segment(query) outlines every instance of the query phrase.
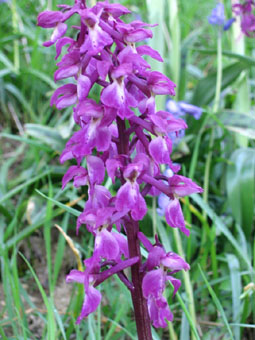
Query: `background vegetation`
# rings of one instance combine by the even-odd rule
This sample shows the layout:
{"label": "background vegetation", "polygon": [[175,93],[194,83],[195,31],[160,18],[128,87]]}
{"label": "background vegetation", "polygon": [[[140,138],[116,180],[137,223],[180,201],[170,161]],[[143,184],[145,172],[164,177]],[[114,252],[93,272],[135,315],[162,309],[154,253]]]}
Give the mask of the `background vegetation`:
{"label": "background vegetation", "polygon": [[[182,174],[187,175],[205,188],[204,197],[196,195],[183,201],[186,222],[191,228],[191,237],[188,239],[169,228],[156,212],[156,201],[148,201],[151,207],[148,215],[141,225],[142,230],[150,237],[156,229],[166,249],[184,255],[191,266],[189,273],[180,273],[183,283],[177,298],[169,302],[174,313],[174,321],[168,329],[153,331],[154,339],[230,339],[255,339],[255,244],[254,240],[255,144],[254,88],[255,58],[254,39],[243,38],[237,21],[231,29],[223,34],[223,76],[219,111],[213,113],[212,107],[215,91],[217,60],[217,30],[208,24],[207,17],[217,2],[213,0],[204,1],[170,0],[119,0],[122,4],[132,9],[136,18],[159,24],[154,30],[154,38],[151,44],[164,56],[165,64],[155,63],[152,68],[162,71],[172,78],[178,85],[176,100],[183,100],[204,108],[200,121],[188,116],[189,128],[181,142],[174,150],[174,159],[183,165]],[[136,339],[136,334],[129,293],[118,279],[109,280],[103,284],[104,298],[101,308],[78,326],[74,325],[83,299],[83,288],[65,284],[65,275],[73,268],[77,268],[76,258],[62,233],[53,226],[57,224],[71,237],[82,259],[91,255],[93,240],[84,228],[80,230],[79,237],[75,236],[76,218],[82,210],[86,199],[86,190],[77,190],[70,185],[61,191],[61,179],[69,164],[59,165],[59,155],[73,129],[71,109],[59,111],[49,106],[50,97],[57,86],[52,79],[56,68],[54,60],[55,52],[54,47],[43,49],[42,44],[51,33],[36,26],[37,14],[46,8],[53,9],[62,1],[50,0],[10,0],[0,3],[1,14],[0,49],[0,248],[0,339],[105,339]],[[232,17],[230,0],[224,2],[227,18]],[[164,99],[158,102],[158,107],[165,107]],[[106,181],[106,185],[114,192],[116,188]]]}

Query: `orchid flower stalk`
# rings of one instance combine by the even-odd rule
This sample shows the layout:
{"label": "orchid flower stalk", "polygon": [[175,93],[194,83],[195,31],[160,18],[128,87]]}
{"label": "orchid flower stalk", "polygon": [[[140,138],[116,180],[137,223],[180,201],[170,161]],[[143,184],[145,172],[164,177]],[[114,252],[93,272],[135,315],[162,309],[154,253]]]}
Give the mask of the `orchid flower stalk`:
{"label": "orchid flower stalk", "polygon": [[[84,285],[85,297],[80,315],[77,320],[78,323],[96,310],[101,301],[102,295],[96,287],[107,279],[116,274],[131,292],[139,340],[151,340],[151,324],[156,327],[167,327],[167,321],[172,321],[173,315],[163,294],[168,280],[173,284],[175,294],[181,283],[173,276],[177,271],[189,269],[189,265],[179,256],[171,252],[166,253],[156,234],[153,245],[139,229],[139,223],[147,213],[147,204],[145,198],[163,193],[167,196],[164,212],[168,224],[174,228],[179,228],[187,237],[190,232],[186,227],[179,198],[197,192],[202,192],[202,189],[188,178],[177,174],[181,167],[171,161],[172,143],[168,133],[176,133],[187,128],[186,122],[168,112],[156,110],[155,99],[157,95],[175,95],[175,84],[163,74],[153,70],[143,56],[148,56],[162,62],[163,60],[159,53],[141,42],[153,36],[149,24],[136,20],[129,23],[122,21],[120,17],[131,12],[121,4],[111,4],[107,1],[98,3],[89,9],[84,0],[75,0],[73,6],[59,5],[59,11],[45,11],[38,15],[38,26],[53,29],[52,37],[43,45],[50,46],[56,43],[56,60],[62,55],[62,59],[57,63],[58,69],[54,74],[55,81],[66,81],[53,94],[51,101],[59,110],[73,105],[73,118],[79,128],[68,141],[60,157],[61,164],[72,159],[72,163],[62,180],[63,189],[69,181],[73,181],[75,187],[87,186],[88,196],[84,209],[77,221],[77,234],[83,225],[95,238],[93,255],[84,261],[85,271],[72,270],[67,277],[67,282],[78,282]],[[120,185],[115,197],[103,185],[106,172],[114,184],[117,180]],[[78,21],[77,26],[69,27],[77,32],[76,40],[65,35],[68,29],[67,20],[75,15]],[[169,178],[161,173],[161,165],[166,165],[173,171]],[[95,88],[101,92],[97,102],[88,96]],[[143,262],[140,249],[142,243],[148,253],[147,261]],[[126,275],[126,268],[131,268],[131,279]],[[64,55],[63,48],[68,47]]]}

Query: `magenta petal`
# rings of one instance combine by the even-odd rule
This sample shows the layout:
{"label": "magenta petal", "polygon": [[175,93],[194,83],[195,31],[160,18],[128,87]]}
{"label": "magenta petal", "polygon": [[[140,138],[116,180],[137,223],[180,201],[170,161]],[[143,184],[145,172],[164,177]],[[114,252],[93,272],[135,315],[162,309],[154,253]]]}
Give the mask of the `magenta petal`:
{"label": "magenta petal", "polygon": [[190,179],[186,177],[179,175],[175,175],[171,177],[170,177],[168,181],[172,193],[176,194],[181,197],[195,193],[202,193],[203,191],[204,190],[200,187]]}
{"label": "magenta petal", "polygon": [[87,170],[82,167],[78,166],[71,166],[63,177],[62,182],[62,189],[64,189],[67,183],[75,177],[79,177],[80,181],[81,180],[81,176],[82,178],[83,176],[85,184],[87,181]]}
{"label": "magenta petal", "polygon": [[65,34],[68,27],[65,23],[59,23],[55,28],[51,36],[50,42],[53,44]]}
{"label": "magenta petal", "polygon": [[140,28],[141,29],[137,29],[128,33],[124,36],[125,41],[130,42],[132,43],[137,42],[150,38],[152,38],[153,34],[152,34],[151,30]]}
{"label": "magenta petal", "polygon": [[60,55],[62,51],[63,46],[68,45],[66,44],[70,44],[73,45],[75,41],[71,38],[67,37],[62,37],[64,38],[59,39],[56,44],[56,55],[55,59],[59,59],[58,58]]}
{"label": "magenta petal", "polygon": [[175,95],[175,91],[174,89],[176,86],[170,79],[161,73],[157,71],[153,71],[149,73],[148,74],[148,82],[151,88],[151,89],[154,94],[164,95],[168,94],[173,95]]}
{"label": "magenta petal", "polygon": [[147,206],[145,200],[139,191],[135,206],[131,209],[131,214],[132,218],[136,221],[142,220],[145,215],[146,215],[147,211]]}
{"label": "magenta petal", "polygon": [[84,301],[82,308],[81,313],[76,322],[78,324],[80,323],[82,319],[87,317],[90,314],[94,312],[97,308],[101,301],[102,296],[101,293],[92,286],[88,286],[90,287],[87,289]]}
{"label": "magenta petal", "polygon": [[128,75],[132,73],[132,65],[129,60],[128,62],[124,62],[122,63],[117,67],[113,70],[111,74],[114,79],[117,79],[124,76]]}
{"label": "magenta petal", "polygon": [[176,132],[187,128],[187,125],[184,120],[176,118],[174,116],[167,112],[163,111],[158,111],[158,112],[149,116],[150,120],[155,124],[161,133],[165,133]]}
{"label": "magenta petal", "polygon": [[127,8],[120,4],[112,4],[105,2],[99,2],[97,3],[101,5],[104,7],[104,11],[111,14],[114,18],[118,18],[120,16],[131,13]]}
{"label": "magenta petal", "polygon": [[72,84],[66,84],[57,89],[53,94],[50,102],[51,106],[55,104],[58,109],[61,109],[69,106],[75,104],[77,98],[76,93],[76,89],[77,89],[76,85]]}
{"label": "magenta petal", "polygon": [[119,247],[118,243],[116,239],[112,234],[112,233],[105,229],[102,229],[104,230],[98,232],[95,239],[94,256],[104,258],[108,260],[115,260],[119,255]]}
{"label": "magenta petal", "polygon": [[111,140],[111,135],[110,131],[108,127],[99,127],[96,136],[96,141],[95,143],[98,151],[107,151],[109,148]]}
{"label": "magenta petal", "polygon": [[96,210],[96,228],[97,228],[104,225],[110,225],[112,224],[112,220],[113,214],[114,213],[116,209],[112,207],[106,207],[104,208],[100,208]]}
{"label": "magenta petal", "polygon": [[144,297],[147,298],[150,296],[158,297],[159,296],[163,293],[165,286],[165,276],[162,268],[158,269],[152,270],[145,274],[145,275],[142,282],[142,288]]}
{"label": "magenta petal", "polygon": [[77,122],[77,124],[80,124],[82,120],[83,121],[87,123],[88,123],[89,119],[92,118],[101,118],[103,115],[103,110],[101,105],[97,104],[94,100],[90,99],[85,99],[76,106],[75,111],[75,118]]}
{"label": "magenta petal", "polygon": [[95,210],[86,208],[79,216],[77,220],[77,235],[79,230],[79,229],[82,224],[86,224],[88,230],[95,230],[92,228],[94,228],[96,224],[96,220],[97,216],[96,215]]}
{"label": "magenta petal", "polygon": [[165,267],[169,268],[172,271],[179,271],[183,269],[186,271],[190,269],[190,266],[185,261],[183,258],[173,252],[170,252],[166,254],[161,258],[161,262],[164,266]]}
{"label": "magenta petal", "polygon": [[123,185],[121,186],[117,193],[116,199],[116,203],[115,203],[117,211],[129,210],[136,206],[135,205],[137,201],[137,186],[139,186],[135,183],[137,185],[133,185],[128,181]]}
{"label": "magenta petal", "polygon": [[97,70],[99,75],[102,80],[105,80],[106,77],[110,68],[111,64],[109,61],[104,61],[104,60],[102,61],[97,61]]}
{"label": "magenta petal", "polygon": [[115,159],[107,159],[106,163],[106,167],[108,175],[112,180],[113,183],[115,183],[115,174],[118,168],[120,168],[122,165],[120,161]]}
{"label": "magenta petal", "polygon": [[90,182],[90,183],[95,184],[100,184],[103,182],[105,174],[105,169],[103,161],[98,157],[90,155],[88,156],[87,157],[87,162],[88,174]]}
{"label": "magenta petal", "polygon": [[148,270],[151,270],[156,267],[159,267],[162,263],[161,259],[164,258],[165,254],[165,252],[163,248],[159,246],[154,246],[152,250],[149,252],[148,259],[146,265],[146,266]]}
{"label": "magenta petal", "polygon": [[153,245],[152,244],[142,232],[138,232],[138,235],[137,235],[142,244],[144,245],[147,250],[147,251],[151,251],[153,249]]}
{"label": "magenta petal", "polygon": [[140,46],[136,47],[136,49],[138,53],[138,54],[143,55],[147,55],[161,62],[163,62],[163,60],[159,53],[155,50],[151,48],[151,47],[147,45],[142,45],[144,46]]}
{"label": "magenta petal", "polygon": [[56,81],[70,77],[74,76],[78,73],[79,69],[79,66],[77,65],[72,65],[70,66],[62,67],[55,72],[54,76],[54,80]]}
{"label": "magenta petal", "polygon": [[105,46],[110,45],[114,42],[113,41],[109,34],[102,30],[100,26],[97,25],[99,24],[95,24],[94,27],[88,27],[89,32],[85,40],[85,41],[81,47],[80,50],[81,53],[87,52],[88,54],[92,56],[97,54],[102,51]]}
{"label": "magenta petal", "polygon": [[150,318],[154,327],[159,328],[163,328],[167,327],[167,324],[165,320],[171,321],[173,320],[173,316],[170,310],[166,300],[162,295],[161,298],[157,300],[151,296],[148,300],[148,307]]}
{"label": "magenta petal", "polygon": [[59,11],[44,11],[39,14],[37,20],[37,25],[42,27],[45,28],[52,28],[56,26],[63,18],[63,13]]}
{"label": "magenta petal", "polygon": [[66,281],[67,283],[74,282],[80,283],[83,284],[85,279],[85,272],[84,272],[77,270],[71,270],[71,271],[66,277]]}
{"label": "magenta petal", "polygon": [[82,101],[86,99],[90,90],[91,86],[91,82],[89,78],[86,76],[81,74],[78,79],[77,86],[77,94],[79,101]]}
{"label": "magenta petal", "polygon": [[160,136],[151,141],[149,145],[149,150],[150,154],[155,161],[160,164],[169,164],[170,162],[170,154],[168,146],[164,138]]}
{"label": "magenta petal", "polygon": [[109,107],[112,107],[117,109],[121,107],[124,103],[125,98],[124,97],[124,87],[123,83],[119,84],[118,85],[117,81],[114,81],[113,83],[104,88],[101,94],[101,100],[103,104]]}
{"label": "magenta petal", "polygon": [[181,285],[181,281],[177,279],[170,276],[167,276],[167,278],[172,284],[174,288],[173,294],[173,298],[174,297]]}
{"label": "magenta petal", "polygon": [[166,220],[169,225],[174,228],[178,228],[187,236],[189,236],[190,232],[185,226],[185,223],[184,218],[180,204],[178,199],[174,198],[173,201],[171,198],[168,205],[166,208],[165,213]]}
{"label": "magenta petal", "polygon": [[116,240],[118,242],[119,248],[120,253],[123,254],[127,259],[129,256],[129,252],[127,239],[125,238],[123,234],[116,232],[111,231],[113,236]]}
{"label": "magenta petal", "polygon": [[91,191],[89,199],[86,203],[86,209],[92,208],[94,209],[103,208],[107,206],[108,206],[109,201],[112,196],[108,189],[107,189],[103,186],[95,184],[95,185],[92,192]]}

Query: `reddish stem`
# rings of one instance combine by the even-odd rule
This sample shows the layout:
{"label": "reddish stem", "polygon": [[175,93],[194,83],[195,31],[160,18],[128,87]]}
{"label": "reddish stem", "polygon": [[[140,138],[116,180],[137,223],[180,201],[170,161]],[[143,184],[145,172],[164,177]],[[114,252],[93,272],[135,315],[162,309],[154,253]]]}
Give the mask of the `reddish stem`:
{"label": "reddish stem", "polygon": [[138,222],[131,219],[127,220],[126,218],[125,224],[128,241],[129,253],[130,258],[138,256],[140,259],[140,261],[135,264],[131,267],[132,282],[134,287],[134,289],[131,293],[134,310],[138,337],[139,340],[152,340],[152,335],[151,330],[150,321],[146,299],[143,296],[142,287],[142,283],[143,275],[140,269],[142,264],[141,262],[141,256],[139,238],[138,240],[137,234],[139,230],[139,226]]}
{"label": "reddish stem", "polygon": [[[142,285],[143,275],[140,269],[142,265],[140,247],[140,243],[137,235],[139,231],[139,224],[130,217],[126,217],[124,220],[125,226],[128,242],[129,254],[129,258],[138,257],[139,261],[131,266],[131,270],[132,282],[134,288],[131,292],[132,299],[134,310],[137,332],[139,340],[152,340],[151,328],[149,315],[148,311],[147,302],[143,295],[142,289]],[[117,145],[118,153],[124,155],[129,155],[129,136],[126,132],[125,121],[118,117],[117,118],[117,122],[119,138],[119,142]],[[122,174],[122,182],[126,182],[125,181]]]}

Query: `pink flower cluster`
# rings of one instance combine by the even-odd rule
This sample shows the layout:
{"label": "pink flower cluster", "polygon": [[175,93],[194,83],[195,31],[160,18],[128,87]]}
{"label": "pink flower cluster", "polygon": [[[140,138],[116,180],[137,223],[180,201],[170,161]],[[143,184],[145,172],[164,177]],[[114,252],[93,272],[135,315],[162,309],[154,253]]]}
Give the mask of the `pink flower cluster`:
{"label": "pink flower cluster", "polygon": [[[95,287],[113,274],[117,274],[132,293],[135,288],[124,272],[125,268],[138,265],[143,274],[142,285],[143,295],[147,302],[150,319],[155,327],[166,327],[165,319],[172,320],[172,316],[166,300],[163,296],[166,281],[170,280],[174,286],[174,294],[181,284],[172,275],[177,271],[189,268],[188,264],[175,253],[166,253],[159,241],[153,246],[142,233],[136,232],[135,237],[141,241],[147,249],[149,254],[146,263],[142,264],[140,255],[135,256],[131,252],[131,247],[127,228],[143,219],[147,212],[145,196],[149,195],[156,196],[163,192],[168,198],[165,210],[166,221],[172,228],[178,228],[188,236],[189,232],[185,225],[179,198],[197,192],[202,192],[201,188],[187,178],[176,174],[181,168],[171,161],[172,143],[167,134],[187,128],[185,121],[174,117],[171,113],[156,110],[155,95],[174,95],[175,84],[160,72],[152,71],[149,64],[142,56],[148,56],[162,62],[162,59],[158,52],[139,42],[152,37],[150,25],[141,21],[123,22],[119,17],[131,12],[121,5],[107,2],[99,2],[92,8],[87,8],[85,1],[77,0],[73,6],[59,5],[61,11],[45,11],[38,15],[38,25],[45,28],[53,28],[52,38],[43,45],[48,46],[56,43],[56,60],[62,53],[63,46],[67,46],[67,52],[57,64],[58,69],[55,73],[55,81],[70,79],[66,84],[59,87],[52,96],[51,104],[61,109],[74,105],[74,120],[80,128],[69,140],[60,158],[61,162],[74,159],[77,165],[71,165],[63,179],[63,188],[72,179],[75,187],[88,186],[88,198],[83,211],[77,220],[77,233],[82,224],[94,235],[95,239],[93,256],[84,262],[86,267],[84,273],[73,269],[67,277],[67,282],[74,281],[84,284],[86,294],[81,313],[77,322],[96,310],[101,300],[101,294]],[[78,32],[76,39],[64,36],[68,27],[65,21],[74,15],[79,16],[79,25],[71,27]],[[114,197],[104,185],[106,172],[114,184],[117,178],[121,185]],[[161,165],[168,166],[174,174],[169,178],[161,174]],[[100,98],[98,102],[87,97],[94,89],[100,90]]]}
{"label": "pink flower cluster", "polygon": [[255,17],[254,12],[255,8],[255,4],[254,0],[246,0],[241,3],[235,4],[233,6],[233,12],[237,15],[241,17],[241,30],[246,36],[250,37],[254,37],[255,35]]}

